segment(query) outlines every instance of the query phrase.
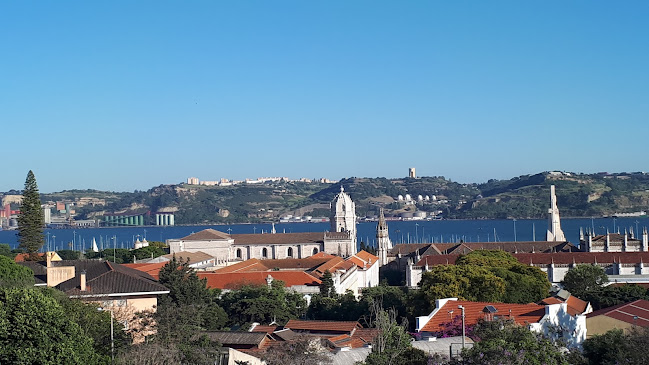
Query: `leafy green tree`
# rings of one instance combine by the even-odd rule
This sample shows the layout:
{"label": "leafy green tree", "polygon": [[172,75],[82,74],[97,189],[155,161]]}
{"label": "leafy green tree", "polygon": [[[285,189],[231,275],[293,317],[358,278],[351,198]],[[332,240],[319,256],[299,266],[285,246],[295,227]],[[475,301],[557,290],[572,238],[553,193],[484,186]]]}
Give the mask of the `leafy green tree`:
{"label": "leafy green tree", "polygon": [[44,219],[43,213],[41,209],[41,205],[39,193],[35,177],[31,169],[27,176],[24,187],[22,201],[18,218],[18,234],[20,246],[36,260],[38,251],[44,245],[44,237],[43,233]]}
{"label": "leafy green tree", "polygon": [[646,289],[634,284],[626,284],[628,285],[616,286],[606,286],[587,291],[581,299],[590,302],[594,310],[610,307],[619,304],[631,302],[640,299],[649,299],[649,296]]}
{"label": "leafy green tree", "polygon": [[0,287],[32,287],[34,284],[34,274],[32,270],[16,263],[11,259],[5,256],[0,256]]}
{"label": "leafy green tree", "polygon": [[550,285],[546,275],[540,269],[519,263],[511,254],[497,250],[478,250],[459,257],[454,266],[437,266],[422,275],[422,279],[419,285],[422,291],[421,295],[431,303],[436,299],[448,297],[457,297],[465,300],[478,301],[520,303],[528,303],[540,300],[548,295]]}
{"label": "leafy green tree", "polygon": [[69,320],[63,308],[56,300],[38,288],[21,288],[7,289],[0,289],[0,364],[89,364],[106,363],[110,360],[102,357],[94,352],[92,338],[85,336],[77,323]]}
{"label": "leafy green tree", "polygon": [[596,335],[585,340],[583,344],[583,351],[584,357],[588,360],[588,364],[607,365],[625,364],[634,365],[646,364],[649,357],[649,349],[646,344],[649,343],[649,328],[633,327],[626,333],[619,329],[615,329],[607,332],[601,335]]}
{"label": "leafy green tree", "polygon": [[205,328],[213,330],[221,329],[226,321],[226,313],[218,303],[219,291],[207,289],[206,279],[200,279],[193,268],[189,267],[189,262],[182,259],[177,259],[174,255],[171,261],[161,268],[159,275],[159,282],[170,290],[169,294],[164,295],[159,298],[156,316],[158,323],[158,338],[164,342],[184,341],[193,338],[200,330]]}
{"label": "leafy green tree", "polygon": [[[71,299],[61,292],[51,288],[47,288],[45,293],[57,301],[65,313],[69,321],[78,324],[83,335],[92,339],[94,352],[107,359],[111,356],[111,313],[108,311],[100,311],[99,306],[95,303],[86,303],[76,299]],[[129,347],[132,341],[131,336],[126,333],[121,323],[115,321],[113,331],[115,351],[118,352]]]}
{"label": "leafy green tree", "polygon": [[392,365],[427,364],[427,357],[425,362],[421,362],[425,357],[411,346],[411,338],[407,332],[407,323],[398,324],[396,318],[396,311],[393,309],[385,310],[377,303],[372,307],[373,317],[373,327],[377,328],[378,332],[372,343],[372,351],[366,359],[364,364],[369,365]]}
{"label": "leafy green tree", "polygon": [[328,351],[326,347],[322,345],[320,338],[306,335],[298,335],[294,340],[280,342],[275,346],[270,347],[262,357],[268,365],[317,365],[332,364],[331,358],[327,355]]}
{"label": "leafy green tree", "polygon": [[498,277],[484,267],[472,265],[434,266],[430,271],[423,273],[421,281],[419,285],[422,292],[430,302],[434,302],[435,299],[453,297],[471,301],[500,301],[505,291],[506,283],[502,278]]}
{"label": "leafy green tree", "polygon": [[321,284],[319,285],[320,295],[324,297],[332,297],[336,295],[336,293],[334,283],[332,276],[332,274],[328,271],[330,270],[326,270],[323,275],[321,280]]}
{"label": "leafy green tree", "polygon": [[612,330],[600,335],[595,335],[587,339],[583,344],[583,354],[587,359],[589,364],[607,365],[612,364],[618,364],[618,357],[620,356],[620,352],[625,346],[625,337],[623,331],[620,329],[614,329]]}
{"label": "leafy green tree", "polygon": [[561,283],[563,287],[573,295],[580,298],[585,296],[589,292],[600,288],[608,282],[608,277],[605,272],[604,269],[599,266],[590,264],[580,264],[567,272],[564,279]]}
{"label": "leafy green tree", "polygon": [[337,295],[330,297],[315,294],[312,298],[306,314],[307,318],[318,320],[333,320],[356,321],[364,315],[368,313],[368,307],[366,303],[358,301],[352,292],[348,291],[345,295]]}
{"label": "leafy green tree", "polygon": [[61,258],[63,260],[76,260],[80,259],[80,251],[70,250],[60,250],[56,252]]}
{"label": "leafy green tree", "polygon": [[16,255],[12,251],[9,244],[0,244],[0,256],[3,256],[8,257],[12,259],[14,259]]}
{"label": "leafy green tree", "polygon": [[513,320],[497,320],[493,321],[480,321],[473,332],[480,340],[471,347],[462,351],[461,359],[452,360],[451,364],[477,365],[516,364],[543,364],[551,365],[555,364],[568,365],[566,355],[552,342],[522,326],[517,325]]}
{"label": "leafy green tree", "polygon": [[276,322],[280,324],[284,324],[290,319],[302,318],[307,310],[306,301],[301,294],[291,291],[285,290],[283,281],[275,280],[269,285],[253,286],[244,286],[237,290],[233,290],[222,295],[221,304],[227,313],[229,318],[229,325],[245,327],[255,322],[268,324],[272,322]]}

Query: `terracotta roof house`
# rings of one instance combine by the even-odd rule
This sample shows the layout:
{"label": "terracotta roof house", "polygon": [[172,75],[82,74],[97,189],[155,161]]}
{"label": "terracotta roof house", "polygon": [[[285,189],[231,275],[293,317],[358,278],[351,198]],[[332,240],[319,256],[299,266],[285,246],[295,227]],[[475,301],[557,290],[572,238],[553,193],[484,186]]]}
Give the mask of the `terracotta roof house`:
{"label": "terracotta roof house", "polygon": [[188,262],[190,267],[199,270],[206,270],[211,268],[215,266],[215,259],[210,255],[200,251],[195,251],[191,252],[187,251],[182,251],[171,254],[163,255],[156,258],[143,260],[138,260],[137,264],[138,263],[149,263],[147,264],[161,263],[165,264],[173,259],[174,255],[178,261],[181,259]]}
{"label": "terracotta roof house", "polygon": [[[493,320],[501,318],[514,320],[517,324],[527,326],[532,330],[550,336],[560,337],[565,340],[569,346],[578,346],[586,339],[586,315],[569,315],[566,303],[561,303],[549,305],[527,304],[516,304],[462,301],[455,298],[437,299],[435,308],[429,315],[416,318],[416,331],[425,335],[432,335],[443,330],[445,324],[452,321],[456,316],[461,315],[463,307],[465,314],[465,322],[467,326],[474,325],[481,320]],[[561,333],[556,333],[556,328],[561,328]]]}
{"label": "terracotta roof house", "polygon": [[107,307],[123,307],[130,306],[137,311],[148,310],[155,310],[158,296],[169,293],[168,289],[147,273],[122,265],[100,260],[68,260],[54,261],[48,260],[44,262],[21,262],[20,264],[31,268],[34,272],[36,280],[36,285],[45,285],[59,289],[70,297],[92,302],[98,302]]}
{"label": "terracotta roof house", "polygon": [[621,329],[627,331],[634,326],[645,327],[649,327],[649,301],[645,300],[637,300],[632,302],[618,305],[589,313],[586,320],[588,328],[587,336],[599,335],[613,329]]}
{"label": "terracotta roof house", "polygon": [[550,305],[555,304],[566,303],[568,313],[573,316],[578,315],[592,313],[592,307],[589,302],[584,301],[574,296],[569,292],[565,290],[560,290],[552,296],[542,300],[537,304],[544,305]]}
{"label": "terracotta roof house", "polygon": [[322,277],[326,271],[330,272],[334,281],[334,286],[337,293],[342,294],[349,290],[358,295],[361,289],[378,285],[378,257],[362,251],[345,259],[340,257],[321,252],[316,255],[305,258],[270,259],[264,260],[252,259],[241,262],[210,272],[198,272],[199,277],[207,279],[209,287],[227,290],[239,288],[244,285],[264,285],[276,280],[281,280],[288,287],[307,296],[318,293]]}
{"label": "terracotta roof house", "polygon": [[292,320],[294,319],[288,321],[284,327],[290,329],[295,332],[308,333],[308,334],[324,336],[334,336],[346,334],[349,335],[353,335],[356,330],[362,328],[362,327],[358,321],[332,321],[310,320]]}

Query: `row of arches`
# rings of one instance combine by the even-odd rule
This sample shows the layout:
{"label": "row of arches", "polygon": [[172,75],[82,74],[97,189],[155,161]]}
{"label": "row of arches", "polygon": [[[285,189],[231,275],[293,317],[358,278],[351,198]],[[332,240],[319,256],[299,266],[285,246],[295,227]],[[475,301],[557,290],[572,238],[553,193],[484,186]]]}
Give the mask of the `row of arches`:
{"label": "row of arches", "polygon": [[[265,247],[260,250],[260,258],[264,259],[268,259],[269,257],[269,249]],[[295,252],[293,247],[288,247],[286,251],[286,257],[291,258],[295,257],[294,256]],[[240,248],[238,248],[235,253],[237,259],[243,259],[243,250]],[[313,256],[319,252],[318,248],[313,248],[312,253]]]}

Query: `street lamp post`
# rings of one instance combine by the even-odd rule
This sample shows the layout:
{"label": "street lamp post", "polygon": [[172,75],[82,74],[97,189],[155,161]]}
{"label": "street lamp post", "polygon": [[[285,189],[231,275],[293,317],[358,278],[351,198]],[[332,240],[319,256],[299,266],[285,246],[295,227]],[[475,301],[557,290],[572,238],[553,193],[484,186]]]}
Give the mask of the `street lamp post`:
{"label": "street lamp post", "polygon": [[100,307],[96,309],[100,310],[98,311],[109,311],[110,313],[111,324],[110,322],[111,329],[111,358],[113,365],[114,363],[114,324],[113,313],[112,309],[108,309]]}
{"label": "street lamp post", "polygon": [[465,346],[465,307],[461,305],[459,305],[458,308],[461,309],[462,313],[462,347],[464,350]]}

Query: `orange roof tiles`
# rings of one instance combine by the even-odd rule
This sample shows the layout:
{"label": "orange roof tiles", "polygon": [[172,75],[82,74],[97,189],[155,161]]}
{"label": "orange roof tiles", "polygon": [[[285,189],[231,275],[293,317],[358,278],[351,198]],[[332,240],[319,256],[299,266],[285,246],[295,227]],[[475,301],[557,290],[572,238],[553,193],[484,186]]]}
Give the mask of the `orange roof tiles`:
{"label": "orange roof tiles", "polygon": [[159,279],[159,273],[162,267],[164,267],[168,262],[163,262],[161,263],[144,263],[136,264],[138,263],[132,264],[123,264],[123,266],[129,267],[146,273],[152,276],[157,280]]}
{"label": "orange roof tiles", "polygon": [[321,281],[305,272],[299,271],[262,271],[258,272],[243,272],[229,273],[201,272],[197,273],[200,278],[207,278],[207,285],[209,288],[230,289],[235,289],[247,285],[267,285],[266,280],[269,274],[275,280],[279,280],[284,282],[285,286],[308,285],[319,285]]}
{"label": "orange roof tiles", "polygon": [[264,265],[261,260],[252,258],[248,260],[231,265],[224,267],[214,271],[216,273],[229,273],[238,272],[259,271],[266,271],[270,269]]}
{"label": "orange roof tiles", "polygon": [[362,250],[354,255],[360,258],[364,261],[369,263],[373,263],[378,261],[379,258],[378,257],[367,252],[363,250]]}
{"label": "orange roof tiles", "polygon": [[181,238],[181,240],[189,241],[190,240],[204,241],[205,240],[228,240],[232,238],[231,236],[226,233],[212,229],[207,229],[194,233],[188,236]]}
{"label": "orange roof tiles", "polygon": [[[511,304],[501,303],[479,302],[462,301],[448,300],[423,327],[420,332],[435,332],[443,330],[442,324],[450,321],[456,316],[461,314],[460,305],[465,307],[465,321],[466,325],[472,325],[477,324],[479,320],[485,318],[484,308],[489,305],[495,307],[498,311],[493,315],[505,318],[510,318],[514,319],[516,323],[523,325],[529,323],[538,323],[545,315],[545,306],[534,304]],[[448,312],[453,311],[453,313]]]}
{"label": "orange roof tiles", "polygon": [[293,330],[315,332],[325,331],[326,332],[332,331],[337,332],[347,332],[351,334],[354,330],[362,326],[356,321],[336,321],[314,320],[299,320],[291,319],[284,327]]}
{"label": "orange roof tiles", "polygon": [[631,302],[622,304],[607,308],[602,309],[588,314],[586,318],[590,318],[601,315],[616,319],[625,322],[643,327],[649,327],[649,301],[645,300],[638,300]]}

